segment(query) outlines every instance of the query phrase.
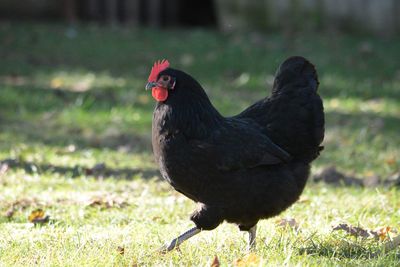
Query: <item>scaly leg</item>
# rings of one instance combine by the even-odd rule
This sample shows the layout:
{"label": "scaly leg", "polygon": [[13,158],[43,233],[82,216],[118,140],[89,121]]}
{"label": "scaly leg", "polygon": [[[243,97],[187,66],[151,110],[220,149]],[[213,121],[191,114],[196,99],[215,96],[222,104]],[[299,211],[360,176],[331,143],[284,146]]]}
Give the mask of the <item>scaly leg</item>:
{"label": "scaly leg", "polygon": [[250,251],[254,249],[255,249],[256,245],[256,235],[257,225],[254,225],[253,227],[248,230],[249,235],[248,250]]}
{"label": "scaly leg", "polygon": [[181,235],[174,239],[169,243],[166,244],[158,250],[161,252],[168,252],[176,248],[181,244],[188,239],[201,232],[201,230],[196,227],[194,227],[192,228]]}

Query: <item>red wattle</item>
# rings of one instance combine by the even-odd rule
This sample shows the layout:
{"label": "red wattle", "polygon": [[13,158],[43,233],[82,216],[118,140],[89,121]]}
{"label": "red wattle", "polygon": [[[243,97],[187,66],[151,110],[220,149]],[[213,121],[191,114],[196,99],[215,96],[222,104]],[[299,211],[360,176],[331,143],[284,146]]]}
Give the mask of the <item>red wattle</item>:
{"label": "red wattle", "polygon": [[152,95],[154,99],[160,102],[165,101],[167,99],[168,95],[168,90],[164,88],[160,87],[153,87],[152,90]]}

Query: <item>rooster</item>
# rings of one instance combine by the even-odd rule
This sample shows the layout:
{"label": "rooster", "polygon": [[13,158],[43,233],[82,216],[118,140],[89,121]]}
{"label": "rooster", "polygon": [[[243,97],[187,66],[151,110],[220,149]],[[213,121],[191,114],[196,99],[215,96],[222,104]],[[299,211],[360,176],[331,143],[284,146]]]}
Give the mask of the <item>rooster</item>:
{"label": "rooster", "polygon": [[237,224],[241,231],[248,231],[249,235],[248,245],[251,250],[255,245],[256,227],[259,220],[276,216],[297,201],[304,188],[310,172],[310,163],[319,156],[324,135],[324,114],[322,101],[317,92],[319,84],[316,71],[313,65],[303,57],[290,57],[278,68],[270,96],[262,99],[234,117],[223,117],[212,104],[201,85],[190,75],[182,71],[171,68],[167,60],[156,62],[151,71],[146,88],[152,90],[152,95],[157,102],[153,115],[152,130],[152,143],[155,160],[164,179],[176,190],[197,203],[198,207],[190,217],[195,226],[162,247],[162,251],[170,251],[186,240],[204,230],[213,230],[224,221]]}

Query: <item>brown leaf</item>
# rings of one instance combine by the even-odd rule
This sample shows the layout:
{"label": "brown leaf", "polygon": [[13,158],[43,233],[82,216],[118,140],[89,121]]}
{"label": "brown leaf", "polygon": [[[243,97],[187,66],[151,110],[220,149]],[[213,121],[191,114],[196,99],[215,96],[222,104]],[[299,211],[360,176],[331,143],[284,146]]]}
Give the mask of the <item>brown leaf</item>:
{"label": "brown leaf", "polygon": [[211,267],[219,267],[220,265],[219,259],[218,258],[216,254],[210,266]]}
{"label": "brown leaf", "polygon": [[254,266],[258,266],[260,263],[260,257],[253,253],[249,253],[251,254],[248,254],[242,258],[235,261],[234,265],[239,267]]}
{"label": "brown leaf", "polygon": [[390,157],[385,159],[385,163],[389,165],[395,165],[396,163],[396,158],[394,157]]}
{"label": "brown leaf", "polygon": [[125,247],[118,246],[117,249],[117,253],[121,255],[124,255],[124,251],[125,253],[124,248]]}
{"label": "brown leaf", "polygon": [[127,206],[128,204],[124,199],[115,195],[108,195],[104,196],[97,196],[91,199],[86,205],[86,206],[90,206],[93,207],[98,206],[102,208],[123,208]]}
{"label": "brown leaf", "polygon": [[388,235],[391,231],[391,227],[389,226],[384,226],[386,227],[381,227],[374,230],[379,238],[379,240],[383,241],[387,239],[388,239]]}
{"label": "brown leaf", "polygon": [[100,199],[95,198],[97,199],[93,199],[86,205],[89,206],[93,207],[96,206],[101,206],[103,203],[104,202]]}
{"label": "brown leaf", "polygon": [[344,223],[338,225],[333,227],[333,230],[343,230],[349,234],[356,237],[369,238],[373,238],[383,240],[387,239],[388,237],[389,232],[393,232],[393,230],[388,226],[378,228],[374,230],[366,229],[359,227],[357,227]]}
{"label": "brown leaf", "polygon": [[283,218],[275,221],[276,226],[286,228],[284,227],[289,227],[297,231],[299,228],[299,226],[297,222],[294,218]]}
{"label": "brown leaf", "polygon": [[333,228],[334,231],[339,230],[343,230],[349,234],[356,237],[360,237],[367,238],[371,236],[371,234],[366,230],[360,227],[356,227],[346,224],[342,223],[344,224],[340,224],[334,227]]}
{"label": "brown leaf", "polygon": [[45,212],[41,209],[37,209],[33,211],[32,211],[30,215],[28,216],[28,220],[33,223],[36,224],[40,224],[47,223],[49,220],[49,215],[45,216]]}

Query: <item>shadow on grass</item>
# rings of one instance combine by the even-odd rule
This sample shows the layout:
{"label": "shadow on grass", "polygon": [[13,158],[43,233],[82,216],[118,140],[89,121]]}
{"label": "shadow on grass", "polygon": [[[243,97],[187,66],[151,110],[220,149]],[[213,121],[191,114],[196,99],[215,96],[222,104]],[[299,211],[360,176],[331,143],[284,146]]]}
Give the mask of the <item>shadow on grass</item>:
{"label": "shadow on grass", "polygon": [[368,244],[364,242],[355,240],[353,241],[341,239],[331,242],[322,242],[317,244],[313,242],[310,246],[304,247],[299,249],[299,254],[306,254],[312,256],[312,255],[321,256],[328,258],[335,258],[339,260],[346,259],[355,259],[372,260],[377,259],[383,257],[393,257],[393,259],[400,260],[400,254],[391,252],[385,254],[385,252],[375,245]]}
{"label": "shadow on grass", "polygon": [[53,164],[37,164],[33,162],[16,160],[17,159],[5,159],[0,161],[0,165],[5,166],[12,169],[22,169],[29,173],[56,173],[62,175],[66,175],[73,178],[86,175],[87,176],[92,176],[96,178],[113,178],[131,180],[137,177],[144,179],[150,179],[156,177],[160,177],[159,172],[156,170],[149,169],[131,168],[119,168],[121,169],[111,168],[107,167],[104,163],[98,164],[90,168],[84,167],[79,165],[72,167],[52,165]]}

